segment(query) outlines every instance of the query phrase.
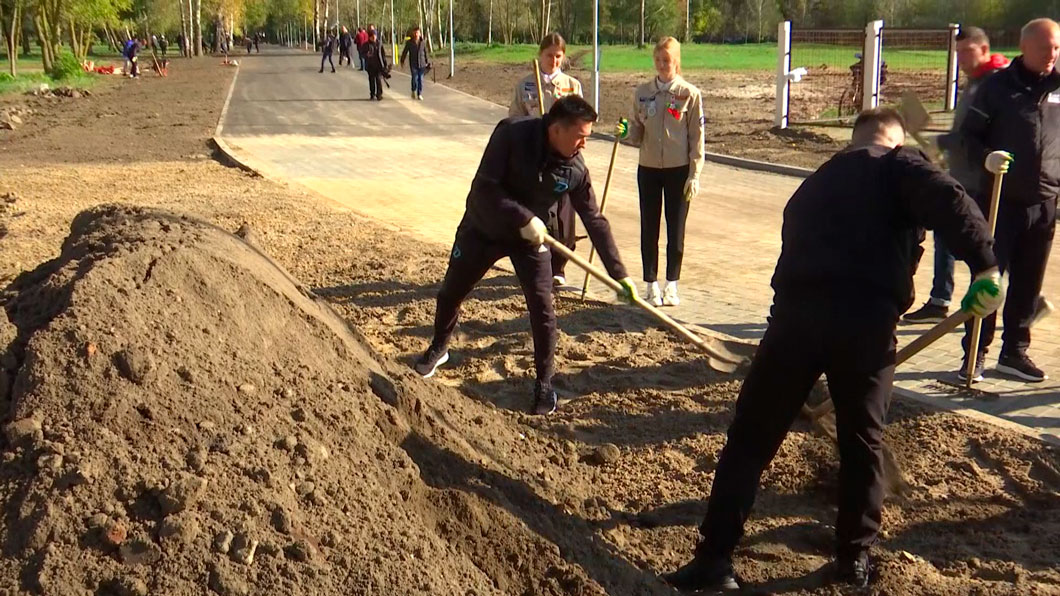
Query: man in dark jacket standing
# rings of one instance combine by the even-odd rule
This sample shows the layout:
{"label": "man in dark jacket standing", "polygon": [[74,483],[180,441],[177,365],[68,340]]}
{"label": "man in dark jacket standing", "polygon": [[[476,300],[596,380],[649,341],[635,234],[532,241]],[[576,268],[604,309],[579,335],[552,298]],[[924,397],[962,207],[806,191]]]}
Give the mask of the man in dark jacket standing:
{"label": "man in dark jacket standing", "polygon": [[[946,154],[950,174],[974,197],[981,197],[980,178],[983,163],[971,163],[959,131],[981,84],[995,72],[1008,66],[1009,62],[1002,54],[991,54],[989,38],[981,28],[962,26],[958,34],[956,47],[958,64],[966,76],[966,82],[956,105],[951,132],[937,137],[938,146]],[[932,287],[929,299],[921,308],[904,316],[905,321],[913,323],[939,323],[948,316],[954,288],[954,260],[940,235],[936,232],[933,236],[934,254],[934,267]]]}
{"label": "man in dark jacket standing", "polygon": [[422,100],[423,77],[430,65],[426,44],[423,39],[420,28],[416,26],[411,32],[400,57],[399,63],[403,66],[408,57],[411,77],[412,99]]}
{"label": "man in dark jacket standing", "polygon": [[[1050,19],[1035,19],[1022,28],[1019,55],[1010,67],[994,75],[982,84],[959,131],[972,164],[986,163],[979,173],[981,180],[980,205],[986,212],[991,179],[1004,162],[1013,162],[1004,181],[996,229],[996,251],[1001,270],[1009,275],[1008,296],[1003,313],[1004,330],[997,371],[1030,382],[1042,381],[1049,377],[1028,357],[1031,331],[1055,230],[1057,199],[1060,192],[1060,74],[1054,69],[1060,50],[1060,26]],[[981,339],[976,351],[975,381],[982,376],[987,352],[995,334],[996,315],[983,319]],[[970,353],[967,332],[963,343],[966,363]]]}
{"label": "man in dark jacket standing", "polygon": [[345,26],[343,26],[341,32],[338,42],[340,53],[340,61],[339,66],[343,66],[343,59],[346,59],[346,64],[352,66],[351,55],[352,37]]}
{"label": "man in dark jacket standing", "polygon": [[751,510],[762,473],[774,456],[818,377],[825,373],[836,410],[840,460],[838,517],[836,522],[837,580],[860,586],[869,584],[872,570],[868,553],[879,532],[883,497],[882,444],[884,421],[895,369],[895,333],[898,316],[913,302],[913,279],[926,226],[940,232],[956,257],[967,262],[977,277],[961,305],[980,317],[996,309],[1003,299],[990,233],[980,211],[958,183],[929,162],[920,151],[904,147],[904,123],[893,109],[863,111],[856,121],[851,145],[825,163],[799,187],[785,208],[781,252],[772,281],[775,295],[768,326],[738,397],[726,444],[720,456],[694,560],[663,579],[680,590],[738,590],[731,559]]}
{"label": "man in dark jacket standing", "polygon": [[370,99],[383,100],[383,77],[389,78],[389,64],[386,56],[385,47],[377,37],[376,31],[372,28],[369,32],[368,40],[365,45],[365,65],[369,81],[370,91]]}
{"label": "man in dark jacket standing", "polygon": [[319,72],[323,74],[325,61],[330,62],[332,74],[336,72],[335,66],[333,60],[333,54],[336,43],[335,35],[329,30],[321,46],[322,55],[321,66]]}
{"label": "man in dark jacket standing", "polygon": [[598,116],[591,106],[578,95],[559,99],[544,118],[522,117],[501,120],[491,136],[468,195],[465,213],[458,227],[445,278],[438,295],[432,343],[413,368],[426,378],[449,359],[448,341],[455,328],[461,303],[498,259],[510,257],[527,302],[534,343],[536,378],[532,413],[549,414],[557,408],[557,396],[551,385],[556,344],[556,320],[553,308],[551,254],[544,241],[548,211],[566,194],[580,217],[609,275],[619,280],[625,291],[620,298],[631,302],[637,293],[621,261],[608,222],[599,211],[585,162],[580,153]]}

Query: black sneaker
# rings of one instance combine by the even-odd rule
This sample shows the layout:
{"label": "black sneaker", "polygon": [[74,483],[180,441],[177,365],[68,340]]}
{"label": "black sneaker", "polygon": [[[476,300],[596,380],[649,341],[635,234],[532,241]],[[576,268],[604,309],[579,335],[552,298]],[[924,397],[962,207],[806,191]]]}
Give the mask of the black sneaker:
{"label": "black sneaker", "polygon": [[434,375],[438,367],[448,362],[450,357],[448,351],[444,345],[438,346],[432,344],[428,349],[415,364],[413,368],[420,375],[424,378],[429,378]]}
{"label": "black sneaker", "polygon": [[852,557],[840,557],[836,562],[834,581],[847,584],[857,588],[866,588],[871,583],[874,570],[874,566],[867,552],[864,551]]}
{"label": "black sneaker", "polygon": [[[972,382],[980,382],[984,380],[985,362],[986,352],[980,352],[977,356]],[[964,382],[967,380],[967,359],[963,359],[961,367],[957,372],[957,377],[959,381]]]}
{"label": "black sneaker", "polygon": [[1014,354],[1001,353],[996,370],[1000,373],[1016,377],[1029,382],[1039,382],[1049,379],[1047,375],[1035,365],[1025,352],[1018,352]]}
{"label": "black sneaker", "polygon": [[739,591],[740,587],[734,574],[731,562],[727,559],[713,559],[697,555],[693,560],[671,573],[662,575],[662,580],[671,586],[683,592],[716,592]]}
{"label": "black sneaker", "polygon": [[536,381],[535,385],[533,406],[531,411],[533,414],[544,415],[550,414],[556,411],[558,402],[558,398],[556,393],[549,385],[543,385],[540,381]]}
{"label": "black sneaker", "polygon": [[937,323],[942,321],[948,317],[948,307],[934,304],[929,301],[919,309],[903,316],[903,320],[910,323]]}

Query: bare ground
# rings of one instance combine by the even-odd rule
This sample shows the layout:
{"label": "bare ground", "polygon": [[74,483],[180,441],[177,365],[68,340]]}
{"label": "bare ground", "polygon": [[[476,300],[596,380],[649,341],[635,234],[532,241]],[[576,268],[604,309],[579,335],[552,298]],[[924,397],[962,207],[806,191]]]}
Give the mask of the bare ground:
{"label": "bare ground", "polygon": [[[104,514],[129,525],[136,540],[161,549],[157,566],[117,566],[122,557],[82,538],[88,526],[55,528],[52,547],[16,536],[18,516],[6,509],[0,587],[34,589],[43,570],[99,569],[84,590],[100,593],[176,593],[166,588],[179,563],[199,572],[178,576],[216,591],[219,584],[302,593],[345,584],[355,593],[448,593],[456,578],[446,562],[463,561],[469,593],[672,594],[654,578],[689,557],[740,380],[714,376],[699,356],[627,309],[560,299],[559,388],[564,403],[559,414],[545,419],[524,415],[532,380],[532,353],[521,295],[512,277],[494,271],[466,305],[452,364],[429,383],[400,372],[427,343],[435,290],[444,270],[446,247],[424,244],[374,225],[303,191],[265,181],[212,161],[207,143],[231,72],[207,60],[177,63],[170,78],[120,82],[86,99],[64,103],[0,140],[0,196],[13,192],[0,208],[0,275],[6,281],[56,255],[75,213],[109,201],[185,211],[230,231],[247,222],[257,245],[348,320],[405,396],[382,427],[385,443],[363,418],[324,423],[374,393],[344,390],[335,369],[323,367],[309,375],[262,374],[259,397],[234,408],[231,393],[204,392],[184,405],[182,424],[211,419],[227,451],[210,451],[207,473],[220,488],[215,509],[195,513],[203,535],[226,524],[246,523],[263,542],[284,547],[263,501],[281,488],[246,492],[231,480],[234,453],[255,453],[292,422],[271,410],[303,407],[321,418],[310,427],[343,462],[314,470],[321,487],[343,484],[357,453],[382,452],[411,492],[363,494],[372,524],[341,524],[348,538],[308,563],[283,549],[250,566],[232,564],[201,536],[173,555],[157,519],[116,500]],[[896,401],[886,435],[913,489],[886,504],[876,592],[887,594],[1060,594],[1060,454],[1046,445],[979,422]],[[737,562],[740,573],[761,593],[839,594],[839,589],[826,585],[838,471],[832,446],[799,422],[768,471]],[[31,493],[26,504],[52,508],[44,519],[64,520],[79,502],[105,508],[111,495],[94,492],[92,483],[65,490],[42,483],[41,453],[4,441],[4,500]],[[171,403],[163,393],[141,390],[135,403],[116,402],[129,416],[98,420],[109,432],[142,442],[159,430],[136,405],[169,424]],[[76,359],[77,326],[69,332],[45,334],[57,363],[44,382],[55,404],[78,401],[79,385],[60,382]],[[146,452],[114,450],[124,468],[147,479],[167,478],[180,469],[167,445]],[[398,570],[389,559],[410,560],[414,575],[360,576],[374,566],[357,558],[376,535],[388,546],[377,569]],[[241,351],[238,362],[262,370],[276,352],[291,353],[306,346],[273,334],[279,343]],[[310,543],[327,543],[328,511],[306,506],[299,515]],[[215,313],[216,323],[234,334],[249,323],[237,301]],[[210,386],[233,387],[237,370],[219,364],[201,373]],[[154,328],[125,330],[121,319],[110,334],[167,339]],[[277,479],[296,472],[270,456],[260,461]],[[292,405],[267,397],[286,386],[305,398]],[[179,366],[162,346],[152,345],[162,370]],[[88,311],[102,342],[110,342],[101,313]],[[220,343],[187,358],[227,357]],[[64,437],[87,454],[94,447],[85,436]],[[163,324],[183,346],[191,329]],[[51,568],[58,553],[82,563]],[[106,366],[73,375],[77,380],[105,374]],[[416,516],[378,514],[391,505]],[[51,447],[65,435],[44,433]],[[253,420],[254,434],[239,430]],[[241,508],[235,495],[251,496]]]}

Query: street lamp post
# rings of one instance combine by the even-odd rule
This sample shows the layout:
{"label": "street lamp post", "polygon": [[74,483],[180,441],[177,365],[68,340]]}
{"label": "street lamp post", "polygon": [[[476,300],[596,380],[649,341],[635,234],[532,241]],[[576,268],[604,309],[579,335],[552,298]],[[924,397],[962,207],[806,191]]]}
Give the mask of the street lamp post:
{"label": "street lamp post", "polygon": [[453,19],[453,0],[450,0],[449,5],[450,53],[450,71],[449,78],[453,78],[455,73],[455,41]]}

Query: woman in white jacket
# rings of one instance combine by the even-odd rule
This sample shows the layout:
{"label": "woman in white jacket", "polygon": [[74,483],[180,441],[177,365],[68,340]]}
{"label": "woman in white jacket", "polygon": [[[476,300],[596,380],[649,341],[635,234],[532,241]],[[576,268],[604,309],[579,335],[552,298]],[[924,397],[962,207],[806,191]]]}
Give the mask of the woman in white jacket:
{"label": "woman in white jacket", "polygon": [[[633,98],[632,119],[619,122],[616,134],[639,146],[638,184],[641,216],[641,246],[644,280],[647,284],[647,300],[657,306],[675,306],[679,304],[677,288],[682,263],[686,220],[690,203],[699,192],[699,177],[704,161],[704,118],[700,91],[680,76],[680,43],[672,37],[664,37],[656,44],[653,55],[657,75],[636,89]],[[666,287],[661,293],[658,281],[658,244],[662,213],[666,217],[667,239]]]}

